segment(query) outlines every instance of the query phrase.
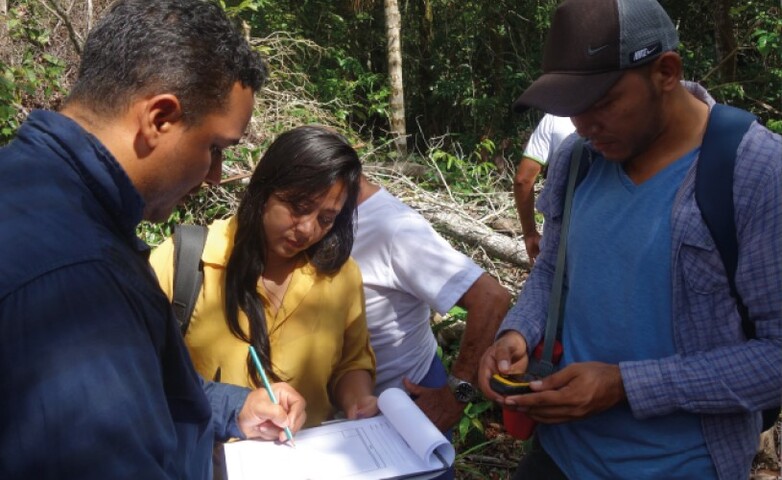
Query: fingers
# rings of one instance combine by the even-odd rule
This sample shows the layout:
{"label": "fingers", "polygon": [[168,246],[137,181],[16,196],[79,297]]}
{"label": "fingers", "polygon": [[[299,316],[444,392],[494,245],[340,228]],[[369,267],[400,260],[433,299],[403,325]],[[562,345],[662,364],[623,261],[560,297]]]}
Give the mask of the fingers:
{"label": "fingers", "polygon": [[282,427],[288,426],[294,433],[301,429],[306,420],[306,400],[291,386],[283,381],[272,385],[273,392],[274,391],[280,405],[287,413],[287,425],[278,425]]}
{"label": "fingers", "polygon": [[556,423],[590,416],[608,409],[623,401],[625,397],[619,366],[595,362],[585,362],[572,364],[553,374],[539,381],[531,382],[530,387],[534,392],[524,395],[505,397],[505,405],[527,413],[531,418],[544,423]]}
{"label": "fingers", "polygon": [[356,418],[368,418],[376,415],[379,411],[377,404],[377,397],[372,395],[362,398],[358,405],[358,407],[356,410]]}
{"label": "fingers", "polygon": [[272,440],[278,437],[279,433],[288,422],[287,418],[287,414],[283,408],[278,405],[274,405],[269,401],[262,404],[254,402],[248,395],[248,399],[243,407],[238,420],[239,426],[244,435],[248,438],[261,438],[267,440]]}
{"label": "fingers", "polygon": [[265,389],[257,389],[250,392],[247,397],[238,417],[237,422],[240,429],[247,438],[259,438],[271,440],[279,437],[283,428],[288,427],[293,431],[298,431],[306,419],[305,407],[307,402],[289,385],[282,383],[272,385],[272,390],[280,404],[274,404]]}
{"label": "fingers", "polygon": [[528,361],[527,348],[526,340],[518,331],[508,331],[498,338],[494,345],[495,349],[494,354],[498,371],[503,374],[510,373],[523,373],[526,369]]}
{"label": "fingers", "polygon": [[351,419],[369,418],[376,415],[379,411],[377,405],[377,397],[373,395],[366,395],[358,399],[357,402],[350,405],[345,412],[346,418]]}
{"label": "fingers", "polygon": [[257,432],[253,432],[252,436],[247,434],[247,438],[259,439],[267,441],[272,441],[276,440],[285,441],[285,434],[283,429],[270,422],[266,422],[257,426]]}
{"label": "fingers", "polygon": [[410,381],[406,376],[403,380],[403,385],[408,393],[416,397],[422,394],[427,388],[419,385]]}
{"label": "fingers", "polygon": [[478,374],[478,385],[486,398],[502,403],[504,397],[491,389],[489,382],[492,375],[496,373],[504,374],[513,373],[523,373],[527,367],[528,361],[526,340],[518,331],[508,331],[496,340],[494,344],[487,349],[480,360]]}
{"label": "fingers", "polygon": [[576,370],[572,368],[564,368],[564,369],[556,372],[544,378],[530,382],[530,389],[537,392],[560,389],[569,383],[574,377]]}
{"label": "fingers", "polygon": [[404,378],[403,383],[408,393],[415,397],[415,403],[440,431],[444,432],[453,427],[460,419],[465,406],[456,400],[448,385],[436,388],[426,387],[411,382],[408,378]]}
{"label": "fingers", "polygon": [[498,395],[490,389],[489,380],[492,375],[497,372],[497,368],[495,356],[495,345],[491,345],[484,353],[479,361],[478,376],[478,386],[486,398],[493,399]]}

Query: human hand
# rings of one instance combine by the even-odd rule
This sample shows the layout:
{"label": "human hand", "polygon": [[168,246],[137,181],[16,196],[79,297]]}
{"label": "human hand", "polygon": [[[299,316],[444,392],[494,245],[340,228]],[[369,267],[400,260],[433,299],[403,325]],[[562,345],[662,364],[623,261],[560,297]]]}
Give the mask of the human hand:
{"label": "human hand", "polygon": [[353,419],[368,418],[374,416],[378,413],[377,397],[373,395],[366,395],[356,398],[354,402],[350,402],[345,411],[346,417],[349,419]]}
{"label": "human hand", "polygon": [[535,261],[540,252],[540,247],[539,247],[541,236],[535,229],[535,231],[525,234],[523,238],[525,246],[526,251],[530,261],[530,264],[534,264]]}
{"label": "human hand", "polygon": [[340,379],[335,387],[333,397],[335,400],[335,406],[342,410],[348,419],[367,418],[378,414],[377,397],[373,395],[374,380],[367,370],[352,370],[345,373]]}
{"label": "human hand", "polygon": [[437,388],[424,387],[414,383],[404,377],[403,382],[407,392],[415,397],[415,403],[440,431],[444,432],[455,425],[461,418],[465,405],[457,400],[448,385]]}
{"label": "human hand", "polygon": [[517,331],[508,331],[495,341],[486,351],[480,360],[478,376],[478,385],[486,398],[497,402],[504,403],[505,397],[491,389],[488,381],[492,375],[498,373],[504,374],[523,373],[527,370],[528,360],[527,344],[524,337]]}
{"label": "human hand", "polygon": [[530,387],[533,393],[505,397],[505,406],[526,412],[529,417],[541,423],[558,423],[583,418],[606,410],[626,399],[619,366],[597,362],[585,362],[572,364],[557,372],[538,381],[530,382]]}
{"label": "human hand", "polygon": [[250,392],[239,414],[237,422],[240,429],[247,438],[259,438],[265,440],[278,440],[284,443],[287,439],[283,429],[288,426],[294,433],[300,430],[306,419],[306,401],[295,389],[286,383],[281,382],[272,384],[271,388],[279,404],[274,404],[265,389],[261,388]]}

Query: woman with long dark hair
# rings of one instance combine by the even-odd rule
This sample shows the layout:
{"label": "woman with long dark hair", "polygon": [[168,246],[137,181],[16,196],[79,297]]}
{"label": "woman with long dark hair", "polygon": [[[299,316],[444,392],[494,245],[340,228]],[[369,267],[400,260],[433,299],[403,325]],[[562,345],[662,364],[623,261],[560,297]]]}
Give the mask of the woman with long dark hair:
{"label": "woman with long dark hair", "polygon": [[[307,426],[317,425],[341,409],[350,418],[374,415],[377,411],[373,390],[375,363],[367,332],[361,275],[357,265],[350,257],[361,166],[356,152],[342,136],[327,128],[307,125],[283,133],[271,145],[258,163],[234,217],[211,224],[202,256],[204,275],[203,284],[185,338],[195,367],[204,378],[253,387],[262,385],[248,353],[248,345],[253,345],[272,380],[288,382],[307,399]],[[164,290],[172,297],[174,272],[173,245],[170,238],[153,252],[151,260]]]}

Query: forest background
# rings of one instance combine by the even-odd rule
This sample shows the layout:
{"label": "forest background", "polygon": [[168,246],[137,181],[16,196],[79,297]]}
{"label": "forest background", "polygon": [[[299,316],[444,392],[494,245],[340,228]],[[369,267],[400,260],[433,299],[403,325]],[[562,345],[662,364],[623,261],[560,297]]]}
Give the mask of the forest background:
{"label": "forest background", "polygon": [[[270,142],[281,132],[296,125],[319,122],[339,129],[355,143],[369,174],[428,218],[458,249],[470,255],[515,294],[522,286],[529,268],[511,195],[513,173],[530,133],[543,113],[511,114],[510,104],[540,72],[543,45],[556,0],[223,0],[223,5],[269,62],[271,78],[258,97],[249,132],[243,144],[227,152],[223,186],[207,190],[179,208],[164,225],[143,224],[138,232],[150,245],[159,243],[177,223],[206,223],[234,212],[244,181]],[[782,132],[782,2],[775,0],[661,0],[680,33],[686,78],[703,84],[718,101],[749,109],[774,131]],[[10,141],[32,108],[58,109],[75,77],[84,37],[111,0],[0,0],[0,146]],[[458,450],[457,469],[459,478],[506,478],[527,445],[504,435],[498,409],[488,401],[469,405],[453,439]],[[461,312],[455,310],[435,325],[446,362],[457,352]],[[759,458],[755,466],[779,471],[778,458]]]}

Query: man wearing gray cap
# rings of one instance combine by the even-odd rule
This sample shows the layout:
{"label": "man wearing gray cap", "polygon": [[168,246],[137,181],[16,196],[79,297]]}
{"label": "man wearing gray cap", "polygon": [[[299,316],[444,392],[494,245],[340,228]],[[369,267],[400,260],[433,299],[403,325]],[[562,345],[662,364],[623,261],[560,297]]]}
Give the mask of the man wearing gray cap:
{"label": "man wearing gray cap", "polygon": [[733,189],[738,258],[735,285],[755,332],[751,338],[745,335],[737,299],[732,296],[725,267],[694,196],[695,181],[704,135],[715,102],[703,88],[682,80],[682,58],[674,51],[679,39],[670,18],[655,0],[565,0],[556,11],[544,50],[543,73],[513,104],[518,111],[532,106],[556,115],[570,116],[589,153],[589,168],[575,191],[567,243],[562,329],[563,357],[557,372],[530,385],[532,394],[501,396],[489,389],[489,377],[495,373],[524,372],[528,365],[528,353],[543,337],[561,230],[565,190],[575,135],[564,142],[553,160],[538,206],[547,219],[540,255],[515,307],[507,314],[494,343],[481,360],[480,385],[487,397],[528,414],[539,423],[532,452],[523,458],[514,478],[683,478],[748,478],[761,427],[759,411],[779,404],[782,387],[782,262],[782,138],[753,121],[736,150]]}

